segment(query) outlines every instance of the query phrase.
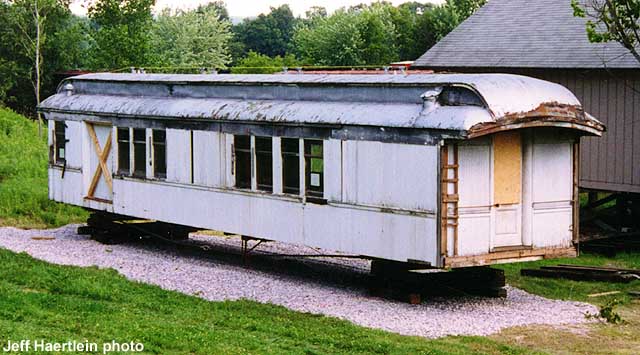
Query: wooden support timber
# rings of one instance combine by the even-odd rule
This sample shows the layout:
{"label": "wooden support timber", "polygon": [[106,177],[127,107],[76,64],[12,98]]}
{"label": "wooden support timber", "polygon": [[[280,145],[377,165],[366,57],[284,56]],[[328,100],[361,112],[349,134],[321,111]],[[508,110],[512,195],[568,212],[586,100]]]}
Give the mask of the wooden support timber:
{"label": "wooden support timber", "polygon": [[521,269],[521,275],[526,276],[549,278],[561,278],[582,281],[599,281],[619,283],[628,283],[635,280],[640,280],[640,270],[611,268],[605,267],[599,267],[575,265],[559,265],[557,266],[544,266],[539,269]]}
{"label": "wooden support timber", "polygon": [[188,238],[189,233],[197,231],[197,228],[167,223],[151,220],[147,220],[100,211],[96,211],[91,214],[87,221],[87,226],[78,227],[78,234],[91,235],[93,239],[105,244],[115,244],[128,241],[131,241],[144,236],[151,236],[158,239],[169,241],[180,241]]}
{"label": "wooden support timber", "polygon": [[422,272],[414,269],[418,266],[410,263],[405,263],[374,259],[372,262],[371,277],[369,288],[371,293],[375,296],[390,298],[413,304],[419,303],[423,299],[428,296],[477,295],[475,296],[506,297],[504,270],[485,267],[462,268],[446,272]]}
{"label": "wooden support timber", "polygon": [[577,250],[573,247],[568,247],[564,248],[543,248],[531,249],[525,248],[517,250],[511,250],[494,252],[487,254],[468,256],[449,257],[445,258],[444,267],[449,268],[479,266],[517,261],[525,258],[533,260],[546,258],[573,257],[577,256]]}

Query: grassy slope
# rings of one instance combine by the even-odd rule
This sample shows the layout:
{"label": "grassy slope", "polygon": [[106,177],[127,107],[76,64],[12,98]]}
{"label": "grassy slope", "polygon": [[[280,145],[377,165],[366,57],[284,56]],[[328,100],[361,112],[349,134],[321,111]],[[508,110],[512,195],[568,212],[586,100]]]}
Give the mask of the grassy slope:
{"label": "grassy slope", "polygon": [[47,164],[48,150],[46,140],[46,132],[40,140],[38,134],[37,124],[9,110],[0,108],[0,225],[8,225],[31,228],[55,227],[70,223],[83,221],[87,215],[82,209],[53,202],[48,199],[47,174]]}
{"label": "grassy slope", "polygon": [[[621,301],[620,305],[614,308],[623,318],[624,324],[607,324],[601,323],[591,326],[587,330],[577,331],[541,326],[512,328],[490,337],[495,340],[516,346],[522,346],[556,354],[575,355],[579,354],[590,355],[640,355],[640,300],[633,300],[625,293],[631,290],[640,291],[640,281],[624,284],[576,281],[527,277],[520,276],[521,268],[536,268],[543,265],[555,265],[560,263],[629,268],[640,269],[640,253],[627,253],[611,258],[585,254],[576,259],[560,259],[502,265],[498,267],[505,270],[508,283],[530,292],[550,298],[584,301],[602,306],[615,299]],[[598,297],[589,297],[587,295],[609,291],[621,291],[620,294]]]}
{"label": "grassy slope", "polygon": [[407,337],[376,330],[366,329],[338,319],[290,311],[279,306],[261,304],[249,301],[221,302],[208,302],[197,298],[126,280],[114,271],[52,265],[33,259],[25,254],[14,254],[0,248],[0,344],[9,339],[45,339],[49,341],[87,340],[101,344],[113,340],[124,342],[136,341],[144,343],[148,353],[177,354],[501,354],[540,354],[486,338],[476,337],[453,337],[437,340]]}

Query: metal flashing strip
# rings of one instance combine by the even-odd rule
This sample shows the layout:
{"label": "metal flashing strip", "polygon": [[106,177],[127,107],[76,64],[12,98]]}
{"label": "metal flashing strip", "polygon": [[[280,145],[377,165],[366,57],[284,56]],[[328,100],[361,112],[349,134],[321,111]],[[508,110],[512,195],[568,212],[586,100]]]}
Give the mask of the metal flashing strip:
{"label": "metal flashing strip", "polygon": [[299,124],[241,121],[230,121],[195,119],[175,119],[164,117],[133,117],[117,115],[59,111],[50,111],[51,119],[60,120],[102,122],[118,127],[148,128],[155,129],[178,129],[200,131],[211,131],[232,134],[248,134],[257,136],[288,137],[295,137],[317,139],[358,140],[378,141],[388,143],[398,143],[422,145],[437,145],[442,139],[464,139],[464,132],[455,130],[433,129],[420,129],[385,127],[345,125],[311,124]]}

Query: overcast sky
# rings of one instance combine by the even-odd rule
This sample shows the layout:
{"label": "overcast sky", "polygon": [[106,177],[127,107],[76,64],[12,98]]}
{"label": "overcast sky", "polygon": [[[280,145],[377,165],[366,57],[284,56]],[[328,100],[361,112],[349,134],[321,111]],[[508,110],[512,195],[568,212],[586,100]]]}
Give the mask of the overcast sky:
{"label": "overcast sky", "polygon": [[[288,3],[295,16],[304,15],[306,10],[313,6],[324,6],[330,13],[339,7],[355,5],[362,3],[369,3],[372,1],[366,0],[291,0],[287,1],[277,0],[227,0],[226,4],[231,17],[250,17],[269,12],[270,7],[276,7]],[[157,0],[156,9],[166,8],[164,7],[192,8],[202,4],[210,2],[206,0]],[[86,10],[82,7],[84,0],[75,0],[71,6],[71,10],[75,13],[81,15],[86,14]],[[395,6],[410,0],[390,0]],[[445,0],[423,0],[426,2],[440,3]]]}

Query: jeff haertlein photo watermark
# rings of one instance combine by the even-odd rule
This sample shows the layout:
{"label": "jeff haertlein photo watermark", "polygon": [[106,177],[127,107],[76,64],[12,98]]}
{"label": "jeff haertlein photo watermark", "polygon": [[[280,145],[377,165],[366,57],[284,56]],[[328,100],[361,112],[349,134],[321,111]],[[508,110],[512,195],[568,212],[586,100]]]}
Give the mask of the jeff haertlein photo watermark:
{"label": "jeff haertlein photo watermark", "polygon": [[20,353],[30,352],[35,353],[39,352],[48,353],[52,352],[61,353],[100,353],[104,354],[115,353],[135,353],[144,351],[144,344],[133,342],[122,343],[114,341],[102,343],[98,343],[85,341],[80,342],[76,341],[56,342],[39,339],[35,340],[25,339],[20,340],[10,340],[0,344],[0,353]]}

